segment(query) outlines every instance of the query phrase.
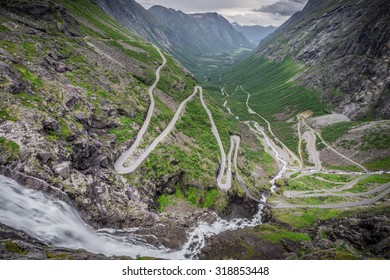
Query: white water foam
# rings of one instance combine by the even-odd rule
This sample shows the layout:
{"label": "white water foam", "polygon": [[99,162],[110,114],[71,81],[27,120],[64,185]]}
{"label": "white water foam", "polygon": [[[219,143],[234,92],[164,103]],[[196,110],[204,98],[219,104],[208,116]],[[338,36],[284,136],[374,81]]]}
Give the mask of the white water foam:
{"label": "white water foam", "polygon": [[251,227],[261,224],[262,204],[252,219],[236,219],[229,221],[219,218],[212,225],[202,222],[188,234],[188,240],[180,251],[173,251],[161,246],[157,248],[147,243],[142,236],[136,234],[137,228],[132,228],[120,230],[112,229],[103,229],[95,231],[84,222],[79,214],[74,208],[62,201],[57,200],[36,190],[27,189],[11,179],[0,175],[0,222],[13,228],[21,230],[44,242],[54,246],[76,249],[84,249],[90,252],[110,256],[129,256],[134,258],[138,255],[169,259],[176,259],[195,258],[204,246],[207,238],[225,231]]}

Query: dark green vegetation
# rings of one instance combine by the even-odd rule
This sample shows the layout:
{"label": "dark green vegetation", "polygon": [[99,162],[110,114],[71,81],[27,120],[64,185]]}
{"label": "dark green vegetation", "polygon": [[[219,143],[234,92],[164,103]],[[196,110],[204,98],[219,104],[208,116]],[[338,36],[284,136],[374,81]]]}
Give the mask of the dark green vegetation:
{"label": "dark green vegetation", "polygon": [[5,138],[1,137],[0,138],[0,155],[2,154],[6,156],[8,162],[16,159],[18,157],[20,150],[20,148],[18,144]]}
{"label": "dark green vegetation", "polygon": [[390,146],[390,130],[385,128],[384,130],[380,129],[379,131],[375,129],[372,129],[368,131],[368,132],[364,134],[362,139],[363,141],[361,145],[361,149],[364,151],[373,150],[373,149],[384,150],[388,149]]}
{"label": "dark green vegetation", "polygon": [[349,122],[342,122],[327,126],[326,127],[322,129],[321,133],[323,138],[326,142],[331,143],[335,142],[337,140],[351,129],[363,124],[361,121],[353,121]]}
{"label": "dark green vegetation", "polygon": [[[326,113],[325,107],[322,103],[318,101],[318,95],[316,91],[307,89],[291,79],[305,69],[303,65],[299,65],[288,59],[279,62],[275,62],[262,58],[252,56],[234,65],[222,73],[222,79],[225,84],[225,89],[230,96],[226,99],[231,110],[242,120],[254,120],[265,126],[265,123],[257,116],[249,113],[246,106],[248,96],[247,91],[251,96],[249,100],[249,105],[253,110],[267,119],[271,122],[275,134],[293,151],[297,151],[297,146],[298,140],[293,124],[285,122],[299,113],[309,110],[313,112],[315,117]],[[206,84],[205,87],[211,91],[214,98],[222,105],[224,100],[220,92],[218,81],[215,80]],[[245,91],[240,88],[236,90],[240,84]]]}
{"label": "dark green vegetation", "polygon": [[4,244],[5,246],[5,248],[8,252],[13,253],[24,255],[27,253],[23,249],[19,244],[11,240],[6,240],[8,241],[1,241],[0,244]]}
{"label": "dark green vegetation", "polygon": [[357,214],[369,213],[373,215],[384,213],[390,213],[390,210],[386,204],[380,203],[376,206],[370,207],[362,207],[343,209],[297,209],[281,210],[277,209],[273,210],[273,214],[275,218],[279,221],[286,223],[296,228],[299,228],[311,226],[315,226],[324,221],[334,218],[344,218],[353,216]]}
{"label": "dark green vegetation", "polygon": [[128,141],[134,137],[135,137],[135,133],[131,128],[131,124],[135,122],[138,124],[142,123],[141,115],[136,115],[139,116],[139,120],[137,121],[130,117],[126,116],[119,116],[120,125],[116,128],[110,130],[110,134],[112,134],[116,136],[116,141],[119,143],[123,143]]}
{"label": "dark green vegetation", "polygon": [[332,204],[336,204],[349,202],[351,200],[348,198],[336,196],[324,196],[322,197],[309,197],[303,198],[305,197],[299,198],[292,198],[287,200],[289,204],[304,205],[315,205]]}
{"label": "dark green vegetation", "polygon": [[[251,193],[255,193],[261,190],[268,190],[269,188],[268,178],[256,178],[255,174],[258,172],[260,167],[269,177],[276,173],[276,169],[275,162],[271,155],[265,152],[265,148],[258,139],[255,142],[254,140],[248,141],[242,141],[240,145],[239,156],[240,160],[243,160],[245,166],[239,170],[239,174],[247,177],[246,184],[249,189]],[[249,145],[245,142],[253,142],[257,145],[254,147]],[[245,125],[243,129],[248,129]],[[245,140],[245,138],[241,139]]]}
{"label": "dark green vegetation", "polygon": [[298,179],[293,180],[289,180],[287,185],[286,186],[286,190],[307,191],[307,190],[320,189],[328,189],[340,186],[339,184],[320,180],[316,178],[313,176],[306,176]]}
{"label": "dark green vegetation", "polygon": [[219,191],[215,188],[202,190],[196,187],[187,186],[181,189],[177,189],[174,194],[170,195],[161,195],[157,198],[157,202],[159,207],[159,212],[164,212],[166,207],[172,205],[176,205],[180,200],[188,202],[190,205],[202,208],[208,208],[217,209],[223,212],[227,206],[226,195]]}
{"label": "dark green vegetation", "polygon": [[300,209],[296,210],[288,210],[290,211],[282,210],[274,210],[273,213],[275,218],[292,226],[296,228],[302,228],[300,227],[310,226],[321,221],[336,217],[341,216],[344,210],[338,210],[316,209],[307,209],[303,210]]}
{"label": "dark green vegetation", "polygon": [[384,170],[388,170],[390,166],[390,156],[387,156],[387,157],[374,161],[367,163],[365,163],[365,165],[369,170],[378,171]]}
{"label": "dark green vegetation", "polygon": [[[149,104],[148,88],[155,81],[155,71],[163,60],[153,45],[133,34],[110,17],[91,1],[58,0],[48,3],[42,0],[38,10],[35,2],[23,10],[19,10],[17,2],[2,3],[1,17],[3,26],[0,47],[6,54],[6,74],[1,81],[5,97],[0,104],[1,120],[13,122],[14,126],[21,129],[15,131],[14,139],[23,144],[19,149],[6,138],[2,139],[2,164],[14,161],[30,167],[31,175],[41,178],[67,192],[74,199],[81,198],[79,207],[94,224],[99,217],[99,210],[102,204],[110,215],[122,211],[127,218],[118,217],[118,223],[128,226],[129,220],[134,222],[132,208],[162,210],[172,197],[185,201],[196,207],[218,209],[221,213],[228,208],[230,192],[219,192],[216,188],[216,176],[220,161],[220,152],[207,115],[197,95],[186,107],[174,130],[157,148],[135,173],[122,176],[113,171],[113,166],[120,153],[131,145],[144,121]],[[161,71],[160,80],[155,91],[155,111],[149,127],[140,147],[145,148],[166,128],[179,104],[193,92],[196,81],[173,57],[166,54],[167,63]],[[266,165],[266,176],[273,174],[273,159],[262,150],[261,144],[251,145],[250,140],[245,140],[240,151],[242,177],[254,187],[254,191],[268,183],[257,184],[262,178],[252,182],[251,175],[256,166]],[[227,154],[230,144],[229,134],[239,134],[239,123],[220,109],[218,103],[210,97],[210,90],[204,90],[204,97],[212,113]],[[245,53],[248,49],[241,49],[232,53],[223,53],[213,61],[225,66]],[[138,207],[129,194],[129,189],[138,191],[148,207]],[[209,64],[214,54],[206,54],[200,58],[200,68]],[[26,146],[31,150],[27,160],[19,158],[19,151]],[[101,184],[108,194],[99,193],[96,199],[95,187]],[[25,139],[26,135],[39,139],[34,145]]]}
{"label": "dark green vegetation", "polygon": [[372,175],[367,178],[361,180],[355,185],[354,185],[352,189],[347,190],[345,191],[356,193],[362,192],[366,192],[374,188],[384,184],[390,182],[390,175],[386,174],[382,175]]}
{"label": "dark green vegetation", "polygon": [[76,257],[69,254],[63,253],[59,253],[47,252],[46,255],[48,259],[57,260],[74,260],[75,258]]}
{"label": "dark green vegetation", "polygon": [[9,32],[10,30],[10,29],[2,25],[0,25],[0,32]]}
{"label": "dark green vegetation", "polygon": [[355,165],[340,165],[336,163],[337,164],[330,164],[323,162],[323,167],[329,170],[337,170],[353,172],[361,172],[362,170],[361,168]]}
{"label": "dark green vegetation", "polygon": [[6,110],[0,110],[0,119],[4,120],[17,121],[17,117],[13,116]]}
{"label": "dark green vegetation", "polygon": [[185,65],[194,75],[199,82],[203,84],[206,88],[210,85],[216,85],[217,91],[219,91],[218,85],[221,83],[220,78],[223,78],[219,75],[226,69],[229,69],[234,63],[242,60],[249,56],[253,52],[249,49],[241,48],[235,51],[221,52],[207,53],[200,56],[184,57],[186,58],[181,59]]}
{"label": "dark green vegetation", "polygon": [[390,167],[390,157],[388,151],[388,147],[390,147],[390,133],[388,121],[383,120],[378,122],[370,122],[356,121],[337,123],[324,127],[321,132],[325,141],[334,145],[338,148],[348,150],[352,153],[360,152],[361,153],[371,154],[376,155],[364,161],[364,165],[371,171],[388,170]]}
{"label": "dark green vegetation", "polygon": [[183,75],[183,67],[172,57],[166,54],[167,62],[166,67],[162,68],[160,80],[158,84],[158,88],[174,98],[177,102],[181,102],[185,100],[188,96],[192,94],[194,87],[196,83],[194,79],[189,75]]}
{"label": "dark green vegetation", "polygon": [[326,180],[332,181],[335,182],[343,182],[343,183],[351,181],[354,177],[352,176],[347,175],[333,174],[320,173],[316,173],[312,176],[319,177],[320,177]]}
{"label": "dark green vegetation", "polygon": [[22,75],[24,79],[31,82],[35,88],[40,88],[38,87],[42,86],[42,82],[40,78],[37,77],[26,69],[20,66],[15,67],[19,70]]}
{"label": "dark green vegetation", "polygon": [[[226,90],[231,94],[238,85],[242,85],[244,89],[252,95],[249,104],[251,108],[271,121],[275,121],[286,120],[301,112],[309,110],[313,111],[315,115],[320,115],[324,114],[324,106],[317,100],[315,91],[310,91],[299,85],[291,80],[295,75],[304,70],[303,65],[298,65],[292,61],[287,59],[280,62],[275,62],[261,58],[255,58],[251,57],[236,64],[223,74],[223,80],[226,81],[227,86]],[[247,96],[244,92],[240,92],[229,98],[233,104],[244,108]],[[236,113],[248,116],[248,114],[245,110],[241,110]],[[283,111],[284,115],[279,117],[274,114],[282,113]]]}
{"label": "dark green vegetation", "polygon": [[309,241],[311,240],[309,236],[305,233],[289,231],[281,227],[274,225],[269,224],[265,224],[255,228],[254,231],[258,233],[259,237],[259,238],[268,240],[272,242],[273,243],[280,244],[283,239],[288,239],[294,241]]}

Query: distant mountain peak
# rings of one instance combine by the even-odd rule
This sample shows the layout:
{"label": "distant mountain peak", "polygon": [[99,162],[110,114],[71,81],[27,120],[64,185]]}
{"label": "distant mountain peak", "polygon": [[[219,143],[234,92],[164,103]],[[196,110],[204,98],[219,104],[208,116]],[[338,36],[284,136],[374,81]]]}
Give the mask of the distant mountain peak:
{"label": "distant mountain peak", "polygon": [[271,26],[267,26],[267,27],[259,25],[251,25],[253,26],[247,25],[241,25],[236,22],[235,21],[232,25],[236,31],[240,32],[246,36],[250,41],[257,44],[270,34],[277,29],[277,27]]}
{"label": "distant mountain peak", "polygon": [[235,30],[228,21],[227,19],[215,12],[187,14],[181,11],[159,5],[155,5],[147,10],[133,0],[95,0],[106,12],[132,31],[162,47],[183,61],[189,57],[217,51],[229,51],[238,49],[242,47],[249,48],[255,47],[245,36]]}
{"label": "distant mountain peak", "polygon": [[387,79],[390,75],[389,67],[382,63],[390,57],[390,48],[388,43],[390,39],[390,8],[388,0],[357,1],[341,0],[337,1],[315,0],[310,0],[302,11],[295,14],[287,21],[272,35],[261,43],[257,55],[273,60],[280,61],[288,57],[307,66],[308,70],[299,77],[306,87],[319,89],[323,92],[321,98],[333,106],[337,112],[343,113],[352,119],[371,118],[390,118],[390,102],[389,95],[390,83]]}

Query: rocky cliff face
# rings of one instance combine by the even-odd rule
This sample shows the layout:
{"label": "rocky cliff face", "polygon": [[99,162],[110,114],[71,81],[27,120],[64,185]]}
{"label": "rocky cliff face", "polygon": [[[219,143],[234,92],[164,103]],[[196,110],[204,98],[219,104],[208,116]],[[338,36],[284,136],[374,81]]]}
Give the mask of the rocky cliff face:
{"label": "rocky cliff face", "polygon": [[86,251],[78,249],[78,250],[55,247],[45,244],[21,231],[9,227],[0,223],[0,259],[15,260],[13,259],[36,260],[47,260],[51,259],[72,260],[111,260],[130,259],[132,258],[121,256],[123,257],[108,257],[101,254],[93,254]]}
{"label": "rocky cliff face", "polygon": [[297,13],[273,34],[263,41],[259,47],[257,55],[278,61],[287,58],[293,58],[295,62],[305,64],[308,68],[296,78],[307,87],[320,89],[323,93],[320,97],[335,110],[345,114],[353,119],[368,118],[390,118],[390,70],[389,66],[390,52],[390,6],[388,1],[384,0],[367,1],[355,0],[332,1],[318,0],[310,0],[302,12]]}
{"label": "rocky cliff face", "polygon": [[188,51],[195,55],[200,55],[204,53],[213,52],[224,50],[233,50],[242,47],[252,47],[251,43],[248,40],[243,34],[236,32],[230,23],[223,17],[216,13],[208,13],[186,14],[181,11],[178,11],[160,6],[153,6],[148,10],[154,15],[164,24],[168,26],[179,37],[178,48]]}
{"label": "rocky cliff face", "polygon": [[[0,174],[14,179],[25,186],[43,191],[73,204],[80,212],[84,220],[94,228],[109,227],[113,228],[140,227],[140,235],[154,235],[161,238],[161,243],[168,247],[177,248],[186,241],[186,231],[202,219],[214,219],[209,208],[213,208],[221,212],[228,211],[237,194],[237,189],[228,192],[218,192],[215,185],[215,176],[219,160],[214,143],[202,144],[213,138],[211,130],[203,128],[208,119],[206,113],[199,113],[198,103],[192,103],[186,107],[187,122],[178,122],[175,131],[159,146],[136,172],[123,176],[114,171],[114,163],[121,153],[130,146],[142,124],[149,106],[148,88],[155,81],[155,71],[162,62],[162,58],[152,44],[131,33],[103,11],[91,1],[58,0],[54,1],[39,0],[28,4],[23,1],[0,1],[0,92]],[[189,73],[174,59],[166,54],[167,64],[162,70],[160,81],[157,86],[155,112],[142,144],[144,148],[167,126],[179,104],[193,92],[195,82]],[[242,204],[257,205],[241,196]],[[205,206],[205,197],[212,195],[213,199]],[[173,200],[159,202],[158,197],[168,197]],[[213,112],[221,118],[222,113],[213,107]],[[195,130],[197,141],[193,140]],[[203,162],[207,156],[210,160]]]}
{"label": "rocky cliff face", "polygon": [[[0,148],[0,157],[1,173],[29,186],[48,191],[54,195],[63,197],[58,190],[63,190],[81,211],[85,219],[95,226],[100,226],[108,222],[114,226],[129,220],[132,210],[127,203],[131,200],[140,206],[144,203],[136,198],[138,191],[133,192],[132,200],[128,198],[126,193],[134,188],[115,175],[111,167],[123,147],[112,132],[121,127],[121,118],[133,118],[143,115],[147,105],[136,101],[133,94],[140,93],[153,79],[153,69],[159,64],[158,60],[145,63],[127,56],[121,49],[105,43],[106,34],[95,26],[86,18],[74,16],[61,2],[38,1],[22,5],[16,1],[6,3],[2,1],[0,14],[2,26],[0,49],[1,84],[2,98],[0,104],[1,112],[5,117],[0,120],[0,136],[3,142]],[[141,42],[145,52],[152,56],[153,47]],[[133,38],[129,33],[120,39]],[[112,180],[116,181],[115,188],[111,188]],[[119,211],[123,214],[118,218],[115,211]],[[131,106],[119,105],[124,101]],[[114,199],[121,203],[110,204]],[[112,33],[121,34],[118,29]]]}
{"label": "rocky cliff face", "polygon": [[155,6],[147,10],[133,0],[127,1],[113,0],[115,1],[101,0],[95,2],[106,12],[131,31],[151,41],[160,46],[180,60],[185,65],[189,65],[200,55],[207,53],[235,50],[241,47],[252,48],[254,47],[245,36],[240,33],[235,31],[231,24],[223,17],[215,13],[198,14],[188,15],[182,12],[160,6]]}
{"label": "rocky cliff face", "polygon": [[[285,233],[292,229],[284,223],[272,218],[265,224],[254,228],[228,232],[209,238],[207,246],[202,249],[200,259],[286,259],[321,260],[354,259],[375,259],[379,258],[388,259],[390,242],[389,235],[390,228],[388,227],[389,216],[388,212],[381,215],[369,213],[357,213],[345,218],[320,221],[313,226],[298,228],[288,234]],[[281,236],[278,238],[274,238],[272,232],[276,232]]]}
{"label": "rocky cliff face", "polygon": [[139,4],[132,0],[123,1],[117,0],[112,1],[106,0],[96,0],[95,2],[108,14],[110,15],[123,25],[134,33],[165,48],[166,50],[170,50],[178,39],[177,35],[171,30],[165,26],[151,13],[145,9]]}
{"label": "rocky cliff face", "polygon": [[[1,32],[0,49],[0,86],[1,90],[0,113],[0,173],[12,178],[27,186],[48,192],[57,197],[71,201],[80,211],[84,219],[94,227],[126,227],[132,225],[151,225],[160,218],[155,208],[156,189],[163,189],[167,182],[175,183],[180,176],[169,172],[155,180],[143,180],[141,175],[135,176],[142,186],[137,188],[133,183],[113,170],[114,163],[120,154],[131,142],[143,121],[144,115],[148,107],[147,88],[155,80],[154,71],[161,62],[161,58],[153,46],[130,33],[90,2],[76,3],[72,1],[46,1],[42,0],[27,4],[14,1],[0,3]],[[172,58],[165,70],[180,76],[169,75],[169,80],[164,82],[168,88],[175,88],[175,94],[188,94],[193,91],[194,82]],[[73,5],[88,12],[80,13]],[[170,95],[161,90],[160,94]]]}

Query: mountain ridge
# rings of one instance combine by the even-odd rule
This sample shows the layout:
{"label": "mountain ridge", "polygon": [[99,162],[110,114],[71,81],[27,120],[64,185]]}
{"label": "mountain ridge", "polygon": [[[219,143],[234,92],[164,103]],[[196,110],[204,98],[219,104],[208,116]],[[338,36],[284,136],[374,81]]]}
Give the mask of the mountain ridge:
{"label": "mountain ridge", "polygon": [[[379,13],[358,0],[351,0],[341,9],[336,8],[348,1],[311,0],[305,8],[259,46],[257,53],[232,66],[241,35],[223,33],[233,29],[216,13],[187,15],[177,10],[161,8],[161,14],[168,15],[188,34],[167,38],[172,29],[130,1],[106,2],[107,7],[123,18],[140,8],[139,17],[125,18],[132,27],[143,26],[136,34],[111,17],[93,0],[15,0],[0,2],[0,87],[2,91],[0,106],[0,175],[0,198],[0,258],[68,258],[101,258],[84,252],[49,248],[2,224],[22,229],[39,239],[72,248],[82,245],[90,251],[117,255],[123,252],[139,259],[141,253],[153,257],[185,258],[244,259],[282,258],[289,259],[315,258],[389,258],[389,230],[387,226],[390,188],[390,121],[367,122],[353,121],[341,114],[327,115],[335,108],[326,106],[326,91],[314,84],[344,81],[347,85],[364,80],[368,87],[377,83],[379,89],[387,83],[387,35],[386,6]],[[172,57],[144,38],[149,36],[177,54],[176,46],[186,46],[187,62],[199,63],[194,54],[212,50],[200,59],[214,71],[200,84]],[[342,26],[351,29],[350,9],[361,12],[356,24],[358,36],[352,32],[345,39]],[[232,48],[215,52],[226,39]],[[347,94],[334,88],[329,91],[341,99]],[[102,241],[96,236],[113,237],[115,250],[109,240]],[[362,80],[358,72],[367,70],[369,75]],[[55,225],[56,231],[45,231]],[[211,36],[204,36],[206,29]]]}
{"label": "mountain ridge", "polygon": [[[114,170],[114,164],[122,152],[131,145],[144,120],[151,102],[147,94],[154,83],[155,108],[149,127],[142,138],[141,150],[166,128],[182,102],[192,94],[196,81],[172,56],[165,54],[163,60],[153,44],[126,29],[91,1],[85,0],[75,2],[70,0],[38,0],[27,4],[19,0],[0,3],[0,59],[0,86],[4,96],[0,103],[0,173],[30,188],[46,192],[56,199],[71,203],[79,212],[84,221],[94,228],[117,228],[140,227],[140,235],[153,235],[161,237],[162,244],[168,248],[178,249],[187,239],[187,230],[197,224],[200,219],[214,220],[213,212],[228,213],[232,204],[242,204],[243,212],[257,212],[257,203],[239,193],[237,186],[226,192],[218,192],[214,176],[218,169],[219,156],[214,152],[218,147],[208,123],[208,116],[198,100],[188,102],[173,131],[164,138],[164,142],[155,147],[148,158],[131,174],[121,175]],[[221,135],[220,141],[225,144],[230,143],[229,133],[238,131],[237,123],[226,119],[223,111],[205,96]],[[267,180],[262,175],[250,180],[267,184]],[[267,164],[267,172],[274,170],[274,161]],[[161,67],[161,78],[157,81],[156,70]],[[165,227],[155,226],[162,223]]]}
{"label": "mountain ridge", "polygon": [[236,30],[237,31],[245,35],[251,42],[259,44],[266,37],[277,29],[277,27],[271,25],[267,26],[257,25],[241,25],[236,22],[232,23],[232,25]]}
{"label": "mountain ridge", "polygon": [[[386,0],[376,0],[368,5],[361,1],[334,1],[310,0],[302,11],[295,14],[276,31],[260,43],[257,52],[257,56],[279,61],[287,57],[293,58],[296,62],[305,64],[309,69],[295,77],[309,88],[320,88],[323,92],[321,98],[334,110],[345,114],[353,119],[372,118],[390,118],[390,100],[385,96],[389,96],[390,82],[388,78],[390,74],[386,61],[390,55],[390,48],[388,44],[390,40],[390,7]],[[357,65],[353,70],[350,65]],[[345,18],[351,18],[348,22]]]}
{"label": "mountain ridge", "polygon": [[153,14],[164,24],[175,30],[175,32],[181,39],[180,47],[183,49],[190,46],[195,50],[194,54],[197,55],[210,52],[224,50],[230,50],[237,49],[241,47],[249,47],[251,46],[247,39],[241,34],[237,33],[228,21],[223,17],[217,13],[200,13],[188,14],[161,6],[153,6],[148,10]]}
{"label": "mountain ridge", "polygon": [[254,47],[245,36],[240,33],[236,32],[229,22],[220,15],[216,13],[194,14],[188,14],[161,6],[155,6],[147,10],[133,0],[125,1],[116,0],[112,1],[104,0],[96,0],[96,3],[106,12],[130,30],[160,46],[166,51],[175,55],[184,65],[191,65],[193,59],[205,53],[220,51],[229,51],[237,49],[241,47],[252,48]]}

